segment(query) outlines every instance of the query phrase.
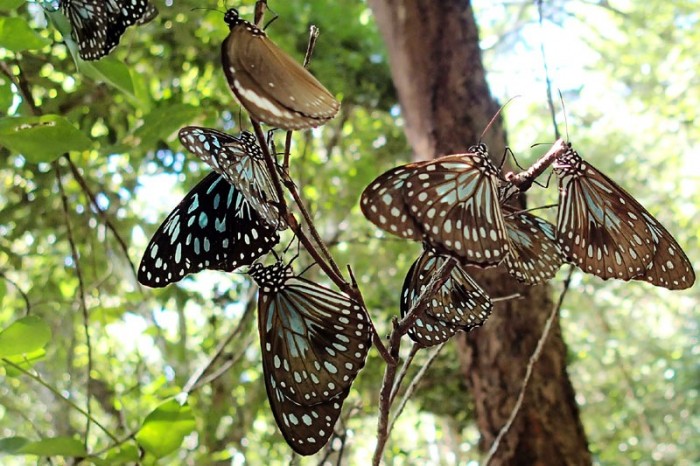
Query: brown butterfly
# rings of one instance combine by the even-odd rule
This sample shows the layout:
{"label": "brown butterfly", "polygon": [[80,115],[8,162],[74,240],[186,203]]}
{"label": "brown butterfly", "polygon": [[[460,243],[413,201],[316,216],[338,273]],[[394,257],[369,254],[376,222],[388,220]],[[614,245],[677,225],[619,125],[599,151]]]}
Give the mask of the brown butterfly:
{"label": "brown butterfly", "polygon": [[297,130],[317,127],[335,117],[339,109],[339,103],[327,89],[303,67],[288,55],[268,38],[264,31],[247,21],[240,18],[236,9],[229,9],[226,13],[224,19],[231,31],[222,45],[222,63],[229,86],[241,104],[255,120],[286,130]]}

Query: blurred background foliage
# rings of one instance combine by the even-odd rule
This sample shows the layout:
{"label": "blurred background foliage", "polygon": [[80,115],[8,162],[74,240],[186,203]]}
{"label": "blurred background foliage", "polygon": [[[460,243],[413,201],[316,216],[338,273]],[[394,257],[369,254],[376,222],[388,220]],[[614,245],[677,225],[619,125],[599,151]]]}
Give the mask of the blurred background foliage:
{"label": "blurred background foliage", "polygon": [[[95,64],[77,64],[40,5],[19,0],[0,0],[0,57],[6,70],[23,76],[41,113],[62,115],[92,141],[88,149],[69,154],[104,213],[97,212],[63,158],[57,164],[69,208],[64,212],[54,164],[33,162],[25,154],[0,146],[0,330],[28,314],[47,322],[52,336],[32,367],[51,390],[6,364],[0,367],[0,450],[10,452],[10,438],[40,439],[84,434],[86,418],[58,395],[84,408],[89,387],[92,414],[119,440],[138,430],[147,414],[176,393],[234,329],[237,335],[224,352],[229,370],[188,397],[194,423],[184,428],[184,443],[160,460],[160,464],[288,464],[291,452],[277,432],[263,389],[252,289],[243,275],[208,272],[161,290],[139,289],[133,271],[152,233],[177,202],[208,170],[181,148],[175,133],[182,125],[197,124],[238,132],[246,121],[228,89],[220,65],[220,44],[228,32],[221,12],[233,5],[252,18],[252,3],[156,1],[161,15],[149,25],[130,29],[112,56]],[[522,166],[535,161],[553,139],[553,129],[547,105],[540,47],[543,42],[554,84],[563,93],[569,136],[583,156],[636,196],[678,239],[697,269],[700,262],[700,163],[698,159],[700,88],[696,71],[700,15],[695,1],[545,1],[541,26],[534,2],[490,2],[473,2],[493,94],[501,101],[521,94],[505,111],[510,144]],[[362,218],[356,203],[364,186],[380,172],[411,159],[382,44],[364,1],[293,0],[269,3],[279,17],[267,30],[272,39],[300,60],[306,47],[308,26],[315,23],[322,31],[310,68],[343,102],[342,114],[322,129],[295,135],[291,172],[339,263],[352,265],[380,334],[386,334],[397,309],[402,280],[419,247],[385,237]],[[596,464],[697,464],[700,460],[698,287],[675,293],[640,283],[607,282],[577,273],[561,314],[569,355],[569,368]],[[478,432],[471,422],[471,402],[459,376],[454,348],[448,344],[428,374],[393,433],[387,452],[387,464],[464,464],[478,461]],[[384,366],[374,350],[346,403],[344,422],[347,464],[366,464],[375,440],[378,389]],[[106,451],[115,442],[93,425],[88,447],[108,464],[131,461],[137,453],[133,439]],[[32,114],[6,75],[0,73],[0,115],[7,118]],[[67,220],[79,254],[89,320],[90,348],[87,343]],[[530,205],[545,205],[557,199],[555,187],[532,193]],[[2,456],[2,464],[22,464],[29,456]],[[19,45],[7,31],[29,33]],[[561,280],[553,281],[553,293],[559,293]],[[300,462],[316,464],[323,455]],[[415,368],[427,357],[419,352]],[[115,231],[127,246],[126,256]],[[552,209],[541,211],[553,221]]]}

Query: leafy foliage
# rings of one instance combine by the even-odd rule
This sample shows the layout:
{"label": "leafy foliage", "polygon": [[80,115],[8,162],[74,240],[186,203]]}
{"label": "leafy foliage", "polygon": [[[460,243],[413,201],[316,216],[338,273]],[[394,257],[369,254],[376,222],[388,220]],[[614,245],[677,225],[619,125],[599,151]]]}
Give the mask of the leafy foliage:
{"label": "leafy foliage", "polygon": [[[159,3],[160,16],[152,23],[128,30],[113,55],[96,63],[76,63],[37,3],[0,0],[0,60],[13,77],[22,76],[41,115],[37,115],[5,73],[0,77],[0,151],[0,353],[4,357],[0,387],[1,453],[82,456],[87,419],[60,396],[84,408],[90,395],[91,415],[119,439],[138,432],[135,439],[113,448],[115,441],[91,423],[87,450],[108,464],[136,462],[142,448],[163,464],[210,463],[215,461],[288,462],[290,452],[276,428],[265,397],[249,282],[239,275],[211,272],[155,292],[139,288],[132,267],[163,218],[208,169],[182,150],[175,136],[181,125],[194,124],[236,132],[244,127],[220,66],[220,44],[229,32],[219,11],[192,10],[192,2]],[[569,2],[552,4],[543,33],[565,97],[570,135],[583,157],[617,180],[672,231],[697,267],[700,248],[698,169],[693,157],[700,134],[694,123],[699,107],[694,54],[700,39],[693,2],[650,1],[623,12]],[[311,65],[312,72],[344,102],[340,115],[322,130],[295,135],[291,173],[339,264],[351,263],[380,336],[390,331],[390,318],[397,315],[401,282],[421,247],[384,237],[362,218],[358,206],[359,193],[377,175],[410,158],[382,46],[364,2],[294,1],[271,4],[280,17],[266,32],[297,60],[304,54],[308,24],[317,24],[322,32]],[[574,383],[595,460],[610,464],[690,464],[697,462],[698,386],[698,287],[677,295],[642,284],[614,283],[577,274],[562,314]],[[456,378],[455,356],[449,346],[425,379],[387,454],[398,461],[434,460],[434,444],[460,462],[474,459],[477,439],[471,420],[469,397]],[[512,70],[532,71],[534,86],[542,74],[536,59],[538,30],[535,6],[520,9],[521,28],[512,32],[515,5],[475,2],[492,84],[501,99],[520,92]],[[342,418],[349,440],[348,456],[364,464],[374,441],[378,387],[383,366],[373,350],[348,399]],[[522,164],[535,159],[524,147],[552,138],[540,87],[525,89],[532,100],[515,101],[507,110],[511,142]],[[231,334],[234,340],[222,350],[225,373],[189,394],[186,406],[172,400]],[[31,335],[19,331],[22,355],[7,349],[16,325],[28,325]],[[559,37],[574,41],[586,53],[555,48]],[[40,376],[52,393],[9,363]],[[24,456],[4,456],[2,463],[20,463]],[[206,7],[224,10],[227,2],[211,1]],[[65,211],[56,176],[61,178],[67,206]],[[536,202],[557,199],[553,188]],[[22,135],[2,132],[26,124]],[[252,1],[239,8],[250,19]],[[78,253],[78,264],[71,250],[71,236]],[[313,268],[307,278],[319,278]]]}

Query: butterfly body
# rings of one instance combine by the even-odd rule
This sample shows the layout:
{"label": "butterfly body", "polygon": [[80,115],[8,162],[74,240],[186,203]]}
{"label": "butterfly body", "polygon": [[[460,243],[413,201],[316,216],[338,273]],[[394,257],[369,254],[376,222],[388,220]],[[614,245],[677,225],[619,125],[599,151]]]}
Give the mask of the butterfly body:
{"label": "butterfly body", "polygon": [[[433,346],[447,340],[459,331],[468,331],[483,324],[490,314],[493,303],[484,291],[457,263],[447,279],[434,295],[423,300],[423,309],[418,310],[422,313],[407,334],[418,344],[424,347]],[[404,317],[417,303],[418,299],[448,257],[440,255],[430,247],[425,247],[423,252],[410,268],[404,283],[401,296],[401,313]]]}
{"label": "butterfly body", "polygon": [[[294,275],[290,267],[280,262],[266,267],[256,262],[248,272],[260,287],[258,320],[263,360],[263,371],[269,400],[279,427],[288,443],[300,454],[312,454],[322,447],[331,435],[344,400],[356,375],[363,366],[371,343],[369,316],[361,305],[343,294]],[[300,417],[298,413],[306,413],[305,422],[293,422]]]}
{"label": "butterfly body", "polygon": [[325,87],[303,67],[290,57],[267,37],[264,31],[240,17],[235,9],[228,9],[224,19],[231,31],[222,45],[222,64],[229,86],[241,104],[255,120],[287,130],[298,130],[320,126],[336,115],[339,109],[339,103]]}
{"label": "butterfly body", "polygon": [[60,5],[61,10],[68,19],[72,27],[72,33],[78,45],[80,57],[86,60],[97,60],[109,54],[119,42],[122,35],[129,26],[136,24],[143,24],[155,18],[158,13],[157,9],[146,0],[61,0]]}
{"label": "butterfly body", "polygon": [[557,220],[557,241],[569,260],[587,272],[594,274],[604,279],[615,278],[623,280],[639,279],[672,289],[685,289],[693,284],[695,275],[689,260],[675,240],[647,210],[627,192],[604,174],[588,163],[569,145],[568,150],[556,158],[552,166],[559,180],[560,204]]}
{"label": "butterfly body", "polygon": [[256,259],[270,251],[280,240],[275,230],[266,225],[248,203],[243,195],[218,174],[210,173],[188,193],[178,206],[171,212],[153,236],[142,258],[138,271],[138,282],[151,287],[162,287],[182,279],[186,275],[206,269],[232,271],[241,266],[252,264]]}

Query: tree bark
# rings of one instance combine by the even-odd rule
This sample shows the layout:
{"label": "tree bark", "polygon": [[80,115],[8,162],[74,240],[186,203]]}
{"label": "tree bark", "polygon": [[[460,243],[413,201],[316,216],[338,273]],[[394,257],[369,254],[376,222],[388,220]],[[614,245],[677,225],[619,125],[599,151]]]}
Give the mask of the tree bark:
{"label": "tree bark", "polygon": [[[463,152],[477,141],[499,106],[490,95],[481,58],[478,30],[470,3],[465,0],[368,0],[387,46],[392,74],[406,124],[406,134],[417,160],[434,158],[439,155]],[[527,287],[517,283],[502,267],[485,270],[475,269],[469,270],[493,297],[519,292],[524,298],[496,304],[492,315],[482,328],[457,338],[463,376],[473,393],[476,409],[476,420],[482,436],[481,448],[487,450],[508,418],[521,388],[528,361],[535,348],[553,304],[550,286]],[[532,375],[522,407],[512,427],[504,438],[491,464],[532,465],[590,464],[591,460],[573,389],[566,370],[566,349],[557,317]],[[484,138],[499,163],[505,148],[506,139],[501,120],[497,119]]]}

